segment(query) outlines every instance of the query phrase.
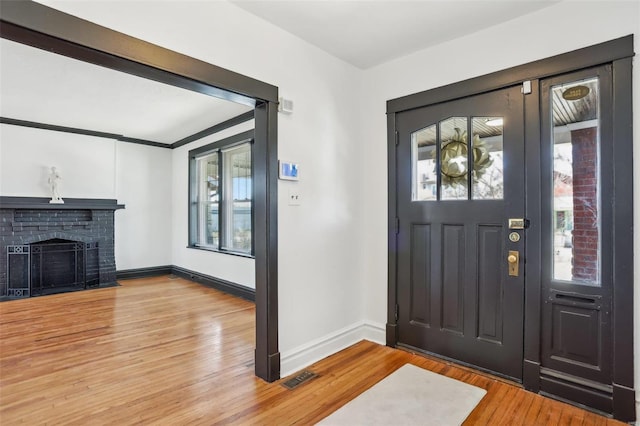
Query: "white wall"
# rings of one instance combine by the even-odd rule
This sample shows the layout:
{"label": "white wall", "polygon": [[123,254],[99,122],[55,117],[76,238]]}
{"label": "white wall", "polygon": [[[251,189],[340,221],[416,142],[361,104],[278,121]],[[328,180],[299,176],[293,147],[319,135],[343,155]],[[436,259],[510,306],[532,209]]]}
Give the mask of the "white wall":
{"label": "white wall", "polygon": [[173,220],[172,233],[172,260],[174,265],[222,279],[251,288],[255,289],[255,263],[253,259],[190,248],[187,248],[188,242],[188,193],[189,169],[188,152],[193,149],[234,135],[254,128],[254,122],[251,120],[194,142],[172,150],[172,162],[173,176],[171,206]]}
{"label": "white wall", "polygon": [[[53,7],[111,28],[278,86],[281,94],[294,102],[294,113],[289,116],[279,115],[279,158],[300,163],[300,181],[279,183],[278,237],[279,241],[279,334],[284,374],[294,368],[293,357],[313,346],[316,350],[304,362],[329,353],[348,342],[339,336],[361,334],[364,302],[362,241],[364,228],[360,224],[365,206],[362,196],[362,151],[366,146],[357,123],[360,104],[358,86],[360,71],[280,29],[226,2],[154,2],[152,7],[146,2],[47,2]],[[288,206],[286,196],[291,186],[298,187],[302,197],[301,206]],[[173,241],[176,264],[182,263],[180,241]],[[174,224],[175,232],[186,232],[178,217]],[[195,261],[200,264],[207,262],[205,258]],[[174,168],[181,161],[174,158]]]}
{"label": "white wall", "polygon": [[115,212],[115,246],[116,266],[118,270],[171,264],[170,241],[171,213],[168,208],[171,195],[171,173],[170,150],[119,142],[109,139],[0,124],[0,196],[13,196],[51,197],[47,182],[50,166],[56,166],[62,178],[59,188],[62,198],[95,198],[116,199],[127,207]]}
{"label": "white wall", "polygon": [[116,197],[120,204],[125,204],[125,210],[116,211],[115,248],[117,270],[122,270],[158,266],[171,265],[171,236],[172,214],[171,208],[172,184],[172,173],[171,150],[132,143],[118,142],[116,146]]}
{"label": "white wall", "polygon": [[[381,65],[364,72],[363,85],[360,101],[361,106],[360,128],[369,148],[363,152],[365,166],[361,189],[367,206],[362,226],[365,230],[364,256],[367,260],[364,279],[367,289],[364,295],[366,299],[365,320],[371,322],[385,322],[387,297],[387,238],[385,230],[387,225],[387,200],[386,101],[392,99],[563,53],[634,33],[636,52],[640,43],[640,2],[616,2],[566,1],[502,24]],[[636,292],[635,383],[640,389],[640,309],[640,279],[635,279]],[[639,94],[640,80],[640,69],[636,59],[634,73],[635,134],[634,145],[636,151],[640,146]],[[640,155],[635,154],[635,230],[640,227]],[[640,238],[635,235],[635,269],[640,272]],[[573,25],[577,22],[589,22],[589,25]],[[572,17],[569,24],[566,17]]]}
{"label": "white wall", "polygon": [[115,198],[115,140],[9,125],[0,123],[0,149],[2,153],[2,162],[0,166],[0,194],[4,196],[17,196],[50,197],[51,193],[47,181],[52,166],[56,166],[61,178],[59,189],[62,198]]}

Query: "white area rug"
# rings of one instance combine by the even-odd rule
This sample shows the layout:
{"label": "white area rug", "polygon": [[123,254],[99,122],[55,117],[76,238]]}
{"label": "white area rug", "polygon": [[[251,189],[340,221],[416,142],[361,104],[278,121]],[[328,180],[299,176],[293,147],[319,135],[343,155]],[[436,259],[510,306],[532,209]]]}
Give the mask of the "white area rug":
{"label": "white area rug", "polygon": [[346,425],[352,426],[361,425],[436,425],[441,426],[460,425],[471,412],[486,393],[486,390],[429,371],[410,364],[406,364],[317,424],[325,426]]}

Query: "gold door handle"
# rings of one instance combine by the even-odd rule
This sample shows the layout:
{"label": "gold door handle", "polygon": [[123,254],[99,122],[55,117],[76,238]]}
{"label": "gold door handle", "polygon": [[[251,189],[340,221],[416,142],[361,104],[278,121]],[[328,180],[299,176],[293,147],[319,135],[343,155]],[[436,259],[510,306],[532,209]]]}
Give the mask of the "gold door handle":
{"label": "gold door handle", "polygon": [[508,272],[509,276],[518,276],[519,274],[519,252],[517,251],[509,251],[507,258],[508,264]]}

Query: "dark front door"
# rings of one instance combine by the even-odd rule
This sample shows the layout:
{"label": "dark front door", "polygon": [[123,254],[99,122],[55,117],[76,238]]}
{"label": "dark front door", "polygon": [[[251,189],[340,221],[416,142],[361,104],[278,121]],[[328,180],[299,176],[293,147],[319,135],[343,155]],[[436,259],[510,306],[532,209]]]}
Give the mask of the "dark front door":
{"label": "dark front door", "polygon": [[523,348],[524,259],[525,236],[524,221],[512,221],[510,230],[509,219],[523,219],[525,214],[523,95],[520,86],[504,89],[396,114],[396,128],[398,132],[396,176],[397,216],[398,220],[397,259],[398,344],[447,357],[518,380],[522,378]]}

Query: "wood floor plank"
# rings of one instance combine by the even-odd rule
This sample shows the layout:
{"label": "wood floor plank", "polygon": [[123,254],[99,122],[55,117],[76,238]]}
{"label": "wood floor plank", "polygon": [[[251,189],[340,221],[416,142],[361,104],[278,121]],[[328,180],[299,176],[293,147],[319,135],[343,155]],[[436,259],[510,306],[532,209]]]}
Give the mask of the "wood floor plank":
{"label": "wood floor plank", "polygon": [[613,420],[526,391],[519,387],[488,375],[436,359],[363,341],[309,367],[319,376],[292,390],[282,387],[281,381],[269,384],[255,377],[253,371],[255,307],[252,303],[182,279],[164,276],[122,281],[119,287],[47,296],[0,303],[0,424],[44,424],[97,425],[102,424],[225,425],[229,424],[300,425],[315,424],[405,364],[409,363],[485,389],[488,393],[465,421],[464,425],[501,424],[545,425],[552,424],[591,425],[622,425]]}

